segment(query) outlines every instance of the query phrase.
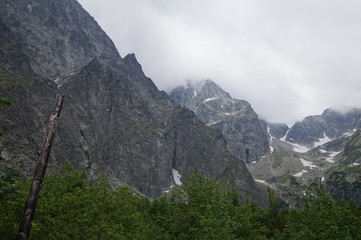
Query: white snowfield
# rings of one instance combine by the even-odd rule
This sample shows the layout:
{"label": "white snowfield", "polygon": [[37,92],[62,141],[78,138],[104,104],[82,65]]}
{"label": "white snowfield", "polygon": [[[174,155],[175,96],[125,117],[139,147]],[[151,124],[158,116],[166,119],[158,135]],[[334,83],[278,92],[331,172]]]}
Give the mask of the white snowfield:
{"label": "white snowfield", "polygon": [[218,99],[218,97],[211,97],[213,98],[208,98],[203,101],[204,103]]}
{"label": "white snowfield", "polygon": [[255,181],[264,185],[271,188],[275,189],[276,188],[272,185],[263,180],[255,179],[254,178]]}
{"label": "white snowfield", "polygon": [[229,115],[227,116],[231,115],[235,115],[239,113],[239,111],[234,111],[236,112],[226,112],[222,114],[225,115]]}
{"label": "white snowfield", "polygon": [[320,146],[324,144],[333,140],[326,136],[325,132],[323,132],[324,137],[320,139],[316,142],[315,141],[314,147]]}
{"label": "white snowfield", "polygon": [[267,184],[269,184],[267,182],[263,180],[255,179],[255,181],[260,183]]}
{"label": "white snowfield", "polygon": [[342,134],[345,136],[350,136],[354,134],[357,130],[358,129],[353,129],[352,131]]}
{"label": "white snowfield", "polygon": [[303,166],[308,167],[312,168],[310,169],[317,168],[319,167],[315,165],[311,162],[306,160],[305,160],[301,158],[302,159],[300,159],[303,165]]}
{"label": "white snowfield", "polygon": [[[310,169],[317,168],[319,167],[315,165],[311,162],[303,159],[300,159],[301,162],[304,167],[309,167]],[[302,170],[302,171],[295,174],[293,176],[297,177],[301,177],[304,173],[307,173],[307,170],[303,169]]]}
{"label": "white snowfield", "polygon": [[285,135],[281,138],[280,139],[280,140],[285,142],[287,137],[290,130],[291,129],[288,129]]}
{"label": "white snowfield", "polygon": [[180,180],[181,176],[177,170],[173,169],[172,168],[173,178],[176,185],[182,185],[182,182]]}
{"label": "white snowfield", "polygon": [[270,144],[270,150],[272,154],[274,151],[274,146],[273,148]]}
{"label": "white snowfield", "polygon": [[271,143],[274,139],[275,138],[271,135],[270,131],[270,127],[268,125],[267,128],[267,132],[270,138]]}
{"label": "white snowfield", "polygon": [[294,143],[292,143],[288,141],[286,141],[287,136],[290,130],[288,130],[284,137],[280,138],[280,140],[289,144],[292,146],[293,150],[294,151],[298,153],[304,153],[308,152],[311,148]]}
{"label": "white snowfield", "polygon": [[291,143],[287,141],[286,142],[292,145],[293,149],[293,151],[297,152],[298,153],[305,153],[312,149],[313,148],[308,148],[308,147],[293,143]]}
{"label": "white snowfield", "polygon": [[341,151],[336,152],[332,151],[334,152],[330,152],[329,156],[326,158],[326,161],[332,163],[334,163],[334,160],[333,160],[335,156],[339,154]]}
{"label": "white snowfield", "polygon": [[[319,139],[319,140],[315,142],[313,147],[309,148],[311,147],[304,146],[296,143],[292,143],[288,141],[286,141],[286,138],[288,134],[289,130],[288,131],[285,136],[280,139],[280,140],[289,144],[293,147],[293,151],[297,152],[298,153],[305,153],[312,149],[314,147],[320,146],[323,145],[328,142],[332,141],[333,139],[330,138],[323,132],[324,137]],[[325,153],[324,150],[321,150],[322,153]]]}
{"label": "white snowfield", "polygon": [[274,140],[274,138],[271,134],[270,132],[270,128],[271,127],[267,126],[267,132],[270,138],[270,142],[269,140],[270,146],[270,150],[272,154],[274,151],[274,147],[271,145],[273,140]]}
{"label": "white snowfield", "polygon": [[293,176],[298,177],[300,177],[304,174],[302,173],[307,173],[307,171],[306,170],[302,170],[302,171],[293,175]]}

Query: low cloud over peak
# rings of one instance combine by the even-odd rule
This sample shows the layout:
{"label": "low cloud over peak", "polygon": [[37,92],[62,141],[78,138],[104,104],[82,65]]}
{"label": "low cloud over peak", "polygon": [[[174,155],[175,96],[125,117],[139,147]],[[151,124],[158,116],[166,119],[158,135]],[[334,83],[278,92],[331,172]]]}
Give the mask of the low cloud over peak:
{"label": "low cloud over peak", "polygon": [[186,79],[191,80],[213,79],[235,98],[247,100],[262,117],[272,122],[282,122],[291,123],[311,114],[320,114],[326,107],[343,105],[360,107],[361,85],[361,44],[361,14],[361,2],[353,0],[345,2],[333,0],[328,1],[320,0],[291,1],[275,0],[271,1],[261,0],[232,0],[228,1],[210,0],[189,1],[105,0],[101,2],[94,0],[79,0],[83,7],[90,12],[113,40],[122,56],[131,52],[135,53],[145,72],[161,90],[170,91],[175,87],[186,83]]}

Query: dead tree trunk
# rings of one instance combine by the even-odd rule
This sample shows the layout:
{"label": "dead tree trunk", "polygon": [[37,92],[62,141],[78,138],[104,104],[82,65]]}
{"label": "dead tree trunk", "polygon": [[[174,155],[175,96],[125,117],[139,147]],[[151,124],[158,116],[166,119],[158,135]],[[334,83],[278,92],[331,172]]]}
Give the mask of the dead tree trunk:
{"label": "dead tree trunk", "polygon": [[46,170],[54,136],[58,118],[60,115],[64,97],[58,94],[56,95],[56,101],[51,114],[48,126],[47,127],[46,134],[37,166],[31,186],[29,192],[22,219],[20,225],[17,240],[22,240],[29,239],[29,236],[31,228],[31,223],[34,217],[36,207],[39,195]]}

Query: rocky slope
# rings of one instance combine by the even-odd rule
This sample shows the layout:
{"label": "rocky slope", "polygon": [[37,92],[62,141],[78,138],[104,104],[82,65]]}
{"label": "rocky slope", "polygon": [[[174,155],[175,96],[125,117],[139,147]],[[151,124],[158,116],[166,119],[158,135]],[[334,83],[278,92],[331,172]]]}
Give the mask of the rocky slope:
{"label": "rocky slope", "polygon": [[297,123],[288,130],[284,124],[278,124],[264,123],[263,125],[267,126],[271,148],[271,152],[258,161],[246,165],[258,183],[271,187],[282,197],[285,202],[294,207],[299,207],[301,195],[306,195],[310,189],[310,186],[321,183],[326,186],[335,197],[354,200],[356,204],[360,206],[361,202],[359,196],[360,186],[359,188],[360,177],[358,169],[359,160],[357,156],[361,143],[357,140],[359,135],[358,129],[361,117],[359,114],[361,109],[352,109],[345,113],[340,113],[334,110],[326,109],[322,115],[305,117],[305,119]]}
{"label": "rocky slope", "polygon": [[56,93],[60,92],[66,96],[50,161],[50,169],[58,166],[61,162],[69,160],[76,166],[87,170],[90,176],[104,172],[114,184],[128,184],[134,187],[141,193],[151,197],[157,196],[169,190],[176,180],[177,174],[186,175],[196,168],[209,176],[226,178],[236,187],[242,200],[252,199],[264,204],[265,198],[246,168],[244,162],[232,156],[226,149],[226,142],[220,131],[206,127],[191,111],[180,107],[171,101],[166,93],[159,91],[151,80],[145,76],[133,53],[121,59],[112,42],[87,12],[74,0],[56,1],[52,0],[27,1],[23,0],[6,0],[0,2],[0,69],[6,70],[6,74],[0,86],[0,94],[12,100],[14,105],[0,108],[0,126],[7,134],[1,138],[2,155],[7,161],[0,163],[21,169],[24,174],[31,175],[38,156],[46,122]]}
{"label": "rocky slope", "polygon": [[361,132],[359,129],[347,142],[344,148],[339,157],[339,161],[326,171],[326,178],[325,182],[326,188],[332,193],[334,197],[342,199],[352,200],[359,206],[361,206]]}
{"label": "rocky slope", "polygon": [[188,84],[186,88],[182,86],[173,90],[170,95],[175,102],[191,110],[205,123],[209,126],[215,129],[219,129],[223,134],[227,141],[227,146],[229,150],[234,156],[247,162],[257,161],[262,156],[266,154],[269,150],[268,138],[262,128],[257,115],[248,102],[241,100],[234,99],[214,82],[210,80],[206,80],[195,84]]}

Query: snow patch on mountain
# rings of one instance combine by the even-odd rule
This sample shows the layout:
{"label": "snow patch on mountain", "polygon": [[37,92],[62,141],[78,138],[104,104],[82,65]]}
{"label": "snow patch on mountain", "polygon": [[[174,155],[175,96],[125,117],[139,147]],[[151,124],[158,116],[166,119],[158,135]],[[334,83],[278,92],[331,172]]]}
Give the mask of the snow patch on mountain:
{"label": "snow patch on mountain", "polygon": [[213,98],[208,98],[203,101],[204,103],[218,99],[218,97],[211,97]]}
{"label": "snow patch on mountain", "polygon": [[267,126],[267,132],[270,138],[271,143],[272,142],[274,138],[271,134],[270,132],[270,128],[271,127]]}
{"label": "snow patch on mountain", "polygon": [[306,170],[302,170],[302,171],[293,175],[293,176],[298,177],[300,177],[304,174],[302,173],[307,173],[307,171]]}
{"label": "snow patch on mountain", "polygon": [[341,152],[341,151],[336,152],[332,151],[334,152],[330,152],[329,156],[326,158],[326,161],[331,163],[335,163],[334,162],[333,158]]}
{"label": "snow patch on mountain", "polygon": [[263,180],[255,179],[255,181],[264,185],[271,188],[275,189],[276,188],[272,185]]}
{"label": "snow patch on mountain", "polygon": [[343,135],[346,136],[350,136],[354,134],[357,130],[358,129],[353,129],[352,131],[344,133]]}
{"label": "snow patch on mountain", "polygon": [[310,150],[312,149],[305,146],[300,145],[295,143],[291,143],[287,141],[286,142],[292,145],[293,149],[293,151],[297,152],[298,153],[305,153],[309,151]]}
{"label": "snow patch on mountain", "polygon": [[332,141],[332,139],[331,139],[328,137],[327,137],[325,133],[323,133],[324,137],[319,139],[316,143],[315,141],[314,147],[320,146],[328,142]]}
{"label": "snow patch on mountain", "polygon": [[280,139],[280,140],[285,142],[287,137],[290,130],[291,129],[287,130],[286,134],[281,138]]}
{"label": "snow patch on mountain", "polygon": [[289,130],[288,130],[284,137],[280,138],[280,140],[289,144],[292,146],[293,150],[294,151],[298,153],[305,153],[312,149],[312,148],[307,147],[302,145],[300,145],[296,143],[292,143],[288,141],[286,141],[286,140]]}
{"label": "snow patch on mountain", "polygon": [[222,114],[224,115],[231,116],[235,115],[239,113],[239,111],[234,111],[236,112],[226,112]]}
{"label": "snow patch on mountain", "polygon": [[273,153],[274,151],[274,147],[270,146],[270,152]]}
{"label": "snow patch on mountain", "polygon": [[268,125],[267,128],[267,132],[270,138],[270,142],[269,140],[270,144],[270,152],[273,153],[274,151],[274,147],[272,146],[272,142],[275,138],[271,135],[270,131],[270,127]]}
{"label": "snow patch on mountain", "polygon": [[173,169],[172,170],[174,182],[177,184],[175,185],[182,185],[181,179],[180,181],[181,176],[177,170]]}
{"label": "snow patch on mountain", "polygon": [[308,167],[312,168],[310,169],[317,168],[319,167],[315,165],[311,162],[306,160],[305,160],[301,158],[300,161],[302,162],[303,166]]}

